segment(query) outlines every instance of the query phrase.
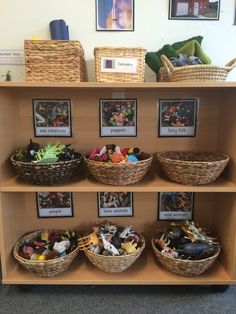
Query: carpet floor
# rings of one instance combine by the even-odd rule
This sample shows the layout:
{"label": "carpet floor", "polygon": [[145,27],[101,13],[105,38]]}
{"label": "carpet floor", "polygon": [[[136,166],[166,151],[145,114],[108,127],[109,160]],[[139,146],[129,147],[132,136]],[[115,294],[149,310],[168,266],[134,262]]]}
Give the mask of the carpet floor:
{"label": "carpet floor", "polygon": [[129,314],[170,313],[193,314],[197,313],[204,314],[236,314],[236,287],[232,286],[223,293],[214,292],[211,286],[202,286],[35,286],[28,292],[19,291],[18,287],[13,285],[8,286],[0,285],[0,314],[20,313],[53,314],[61,313],[68,314],[72,313],[91,314],[100,313]]}

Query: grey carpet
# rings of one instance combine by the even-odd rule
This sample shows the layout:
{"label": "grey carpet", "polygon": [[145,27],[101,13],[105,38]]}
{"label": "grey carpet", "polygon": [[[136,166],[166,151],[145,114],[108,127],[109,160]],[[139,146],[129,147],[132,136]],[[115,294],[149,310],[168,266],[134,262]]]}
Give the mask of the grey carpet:
{"label": "grey carpet", "polygon": [[20,292],[17,286],[6,286],[0,285],[0,314],[34,313],[38,314],[77,313],[85,314],[110,313],[146,314],[159,313],[181,313],[196,314],[194,313],[209,314],[230,314],[236,313],[236,299],[235,297],[236,287],[231,286],[226,292],[222,293],[213,292],[212,288],[207,286],[109,286],[34,286],[30,292]]}

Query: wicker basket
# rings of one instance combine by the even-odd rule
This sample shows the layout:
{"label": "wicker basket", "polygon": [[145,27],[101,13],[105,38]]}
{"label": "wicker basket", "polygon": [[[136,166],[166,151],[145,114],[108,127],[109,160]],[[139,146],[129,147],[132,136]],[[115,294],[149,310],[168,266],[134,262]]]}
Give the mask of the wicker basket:
{"label": "wicker basket", "polygon": [[[36,238],[38,235],[44,231],[48,231],[50,232],[55,231],[53,230],[49,230],[45,229],[47,230],[39,230],[29,234],[23,237],[19,240],[18,240],[14,246],[13,250],[13,254],[16,260],[25,268],[29,271],[40,277],[51,277],[55,276],[68,269],[68,268],[71,264],[79,252],[79,247],[78,247],[73,251],[67,255],[65,256],[54,259],[42,261],[38,261],[30,260],[25,259],[18,254],[20,245],[25,241],[29,241]],[[62,230],[54,230],[56,231],[60,231]]]}
{"label": "wicker basket", "polygon": [[224,67],[220,67],[215,65],[192,65],[180,67],[174,67],[167,57],[165,55],[161,55],[161,60],[164,66],[159,71],[157,75],[157,80],[163,82],[169,81],[173,82],[182,81],[225,81],[227,77],[229,72],[236,66],[236,58],[227,63]]}
{"label": "wicker basket", "polygon": [[68,182],[72,175],[74,171],[78,166],[82,160],[82,156],[79,158],[74,160],[62,162],[50,163],[41,164],[29,162],[15,161],[15,153],[10,159],[13,166],[20,178],[27,182],[32,184],[43,185],[50,185]]}
{"label": "wicker basket", "polygon": [[215,254],[212,256],[205,259],[197,260],[186,260],[176,259],[169,256],[160,252],[156,247],[154,243],[154,238],[153,236],[151,243],[152,243],[152,247],[155,254],[160,263],[167,269],[172,272],[183,276],[197,276],[201,274],[210,268],[217,258],[220,252],[220,248],[216,249]]}
{"label": "wicker basket", "polygon": [[86,65],[84,57],[84,51],[79,41],[46,40],[26,40],[24,45],[25,53],[26,77],[27,81],[41,81],[48,82],[46,81],[59,82],[82,82],[87,80],[87,76]]}
{"label": "wicker basket", "polygon": [[170,180],[183,184],[190,185],[196,185],[207,184],[215,181],[224,169],[229,161],[229,157],[225,154],[219,153],[204,152],[174,151],[167,152],[162,152],[157,154],[157,157],[161,164],[162,168],[164,172]]}
{"label": "wicker basket", "polygon": [[130,267],[139,257],[143,251],[145,247],[145,241],[144,237],[140,235],[141,241],[142,239],[143,244],[139,251],[138,252],[126,255],[116,256],[107,256],[96,254],[87,249],[83,251],[85,252],[85,254],[92,263],[98,268],[106,272],[113,273],[118,273],[123,271]]}
{"label": "wicker basket", "polygon": [[152,160],[154,156],[144,153],[144,160],[132,163],[118,163],[120,164],[113,163],[99,162],[85,158],[85,162],[90,173],[100,182],[105,184],[114,185],[126,185],[133,184],[139,181],[144,177],[148,170],[151,165]]}
{"label": "wicker basket", "polygon": [[[140,48],[127,48],[123,47],[119,48],[105,47],[97,47],[94,49],[95,63],[96,81],[99,82],[143,82],[145,73],[145,59],[146,49]],[[115,65],[119,58],[125,61],[130,61],[134,62],[134,69],[131,70],[132,73],[130,73],[130,69],[123,69],[117,70],[117,67]],[[103,65],[107,61],[111,62],[109,67]]]}

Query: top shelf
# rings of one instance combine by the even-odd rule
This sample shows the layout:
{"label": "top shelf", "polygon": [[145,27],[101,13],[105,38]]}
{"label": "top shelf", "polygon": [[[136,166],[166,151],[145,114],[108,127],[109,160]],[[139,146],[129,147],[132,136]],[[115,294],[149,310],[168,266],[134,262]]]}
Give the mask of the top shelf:
{"label": "top shelf", "polygon": [[20,81],[16,82],[12,81],[13,82],[0,82],[0,88],[8,89],[17,88],[66,88],[89,89],[123,89],[121,88],[128,89],[184,89],[188,88],[199,89],[222,89],[236,88],[236,82],[154,82],[128,83],[124,82],[118,83],[109,83],[87,82],[72,82],[68,83],[64,82],[42,82]]}

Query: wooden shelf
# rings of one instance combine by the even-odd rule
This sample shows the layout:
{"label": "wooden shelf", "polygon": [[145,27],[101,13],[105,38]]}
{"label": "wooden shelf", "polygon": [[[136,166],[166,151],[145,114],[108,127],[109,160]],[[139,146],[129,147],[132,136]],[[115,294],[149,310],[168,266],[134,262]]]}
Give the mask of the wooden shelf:
{"label": "wooden shelf", "polygon": [[99,192],[108,191],[112,192],[115,191],[144,192],[214,192],[236,192],[236,184],[233,183],[223,178],[219,178],[214,182],[210,184],[197,186],[189,186],[176,183],[160,177],[157,175],[147,174],[141,181],[135,184],[126,186],[115,186],[103,184],[98,182],[91,176],[81,175],[74,179],[69,183],[61,185],[45,186],[34,185],[26,183],[16,177],[12,178],[5,184],[0,187],[0,192],[29,192],[46,191],[57,192],[61,191],[66,192]]}
{"label": "wooden shelf", "polygon": [[89,285],[91,284],[100,285],[165,285],[169,284],[174,285],[183,285],[187,284],[192,285],[236,284],[236,282],[231,279],[219,262],[216,262],[211,269],[199,276],[193,277],[185,277],[174,274],[165,269],[160,264],[156,264],[152,252],[144,252],[134,265],[122,273],[112,274],[101,271],[91,264],[91,262],[80,253],[79,257],[75,260],[72,266],[65,272],[52,278],[40,278],[27,271],[17,264],[9,276],[9,277],[3,279],[4,284],[72,284]]}
{"label": "wooden shelf", "polygon": [[124,82],[118,83],[109,83],[87,82],[73,82],[69,83],[61,82],[38,82],[22,81],[17,82],[0,82],[0,88],[61,88],[68,88],[91,89],[117,88],[134,89],[184,89],[188,88],[201,89],[213,89],[232,88],[236,88],[236,82],[152,82],[128,83]]}

